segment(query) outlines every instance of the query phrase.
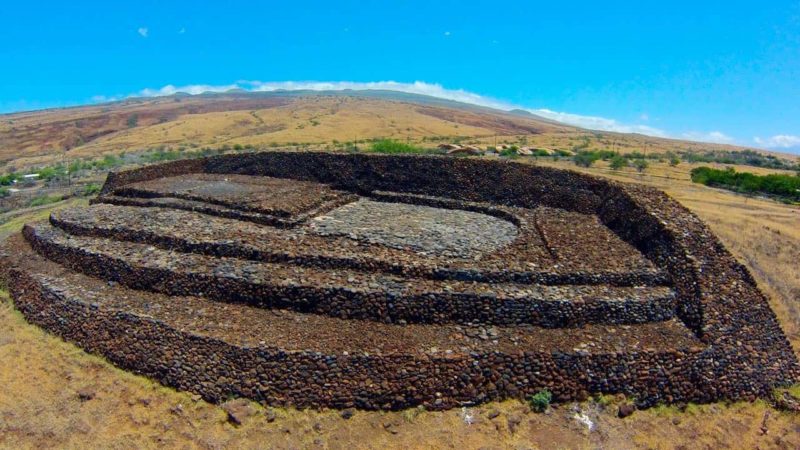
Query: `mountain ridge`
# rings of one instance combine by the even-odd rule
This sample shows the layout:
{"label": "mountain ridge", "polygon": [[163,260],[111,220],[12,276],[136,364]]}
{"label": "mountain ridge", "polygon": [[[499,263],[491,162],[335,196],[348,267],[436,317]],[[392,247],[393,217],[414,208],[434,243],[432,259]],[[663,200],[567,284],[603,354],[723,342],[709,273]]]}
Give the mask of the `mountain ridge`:
{"label": "mountain ridge", "polygon": [[551,148],[578,149],[605,149],[622,152],[721,151],[752,149],[733,145],[705,143],[635,134],[590,130],[554,121],[520,109],[503,110],[426,95],[381,89],[360,90],[298,90],[205,92],[200,94],[177,93],[167,96],[130,98],[105,103],[13,113],[0,115],[0,162],[17,168],[49,163],[57,159],[77,159],[157,147],[214,147],[239,144],[260,147],[285,147],[324,148],[337,143],[389,138],[418,143],[460,141],[484,146],[505,143]]}

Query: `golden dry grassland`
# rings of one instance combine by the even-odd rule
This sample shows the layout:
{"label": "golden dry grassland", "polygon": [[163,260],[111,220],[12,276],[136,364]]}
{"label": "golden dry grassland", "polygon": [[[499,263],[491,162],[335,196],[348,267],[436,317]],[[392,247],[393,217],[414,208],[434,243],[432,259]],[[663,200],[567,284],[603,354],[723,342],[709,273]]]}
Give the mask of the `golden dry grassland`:
{"label": "golden dry grassland", "polygon": [[[325,149],[334,143],[377,138],[391,138],[429,146],[436,144],[423,142],[423,138],[459,138],[474,144],[516,143],[553,149],[570,149],[577,145],[586,145],[586,150],[608,149],[626,153],[634,151],[656,153],[671,151],[732,150],[733,146],[666,139],[633,134],[594,132],[530,117],[506,114],[499,111],[450,109],[397,101],[358,97],[305,96],[286,100],[276,106],[247,108],[253,100],[241,100],[225,103],[227,110],[219,106],[224,99],[187,98],[177,103],[171,98],[148,99],[137,102],[25,113],[0,116],[0,160],[19,169],[110,154],[137,151],[158,147],[218,147],[237,144],[264,147],[300,144],[305,148]],[[136,126],[128,127],[124,119],[133,115],[139,117]]]}

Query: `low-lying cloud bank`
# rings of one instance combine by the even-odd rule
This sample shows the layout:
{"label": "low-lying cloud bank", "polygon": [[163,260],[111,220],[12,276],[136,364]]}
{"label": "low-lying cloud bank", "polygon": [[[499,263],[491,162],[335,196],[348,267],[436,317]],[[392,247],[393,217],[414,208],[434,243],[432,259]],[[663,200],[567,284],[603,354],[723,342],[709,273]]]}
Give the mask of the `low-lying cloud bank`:
{"label": "low-lying cloud bank", "polygon": [[[614,119],[554,111],[545,108],[533,109],[523,107],[504,101],[462,90],[447,89],[438,84],[421,82],[405,83],[392,81],[362,82],[339,81],[333,82],[301,81],[268,82],[256,81],[240,81],[235,83],[224,85],[194,85],[180,86],[168,85],[158,89],[145,89],[134,95],[148,97],[165,96],[181,93],[194,95],[210,92],[224,92],[236,89],[253,92],[269,92],[283,90],[339,91],[344,90],[388,90],[429,96],[507,111],[514,109],[520,109],[551,120],[592,130],[609,131],[625,133],[638,133],[658,137],[668,137],[724,144],[735,144],[736,140],[720,131],[700,132],[687,132],[678,136],[669,134],[665,131],[648,125],[621,123]],[[800,136],[778,135],[764,139],[756,137],[754,141],[758,146],[782,149],[800,149]]]}
{"label": "low-lying cloud bank", "polygon": [[755,144],[769,148],[784,149],[800,149],[800,136],[790,135],[775,135],[771,137],[767,138],[754,137]]}
{"label": "low-lying cloud bank", "polygon": [[710,132],[691,132],[683,133],[682,136],[685,139],[691,140],[693,141],[708,142],[726,144],[735,144],[735,139],[719,131],[712,131]]}

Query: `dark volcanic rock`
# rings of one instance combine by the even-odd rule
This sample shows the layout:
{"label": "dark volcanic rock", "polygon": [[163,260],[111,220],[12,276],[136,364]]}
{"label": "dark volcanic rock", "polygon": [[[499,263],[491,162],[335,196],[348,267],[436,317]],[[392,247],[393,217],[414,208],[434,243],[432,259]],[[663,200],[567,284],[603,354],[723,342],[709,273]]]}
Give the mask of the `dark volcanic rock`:
{"label": "dark volcanic rock", "polygon": [[[275,152],[182,161],[111,174],[94,206],[56,212],[47,223],[32,224],[0,247],[0,274],[26,319],[121,366],[218,403],[238,396],[270,405],[345,409],[401,409],[420,405],[433,410],[506,398],[527,398],[547,388],[555,401],[580,400],[593,393],[624,394],[637,398],[637,405],[768,397],[774,387],[798,380],[799,365],[767,302],[746,269],[731,256],[697,217],[662,193],[649,188],[606,181],[567,171],[473,158],[358,155]],[[232,422],[239,423],[254,412],[245,400],[225,403]],[[513,415],[506,420],[512,432],[522,420]],[[389,423],[386,430],[395,433],[400,424]]]}
{"label": "dark volcanic rock", "polygon": [[227,413],[229,422],[235,425],[242,425],[246,419],[256,414],[256,410],[252,406],[248,400],[244,399],[236,399],[225,402],[220,407]]}
{"label": "dark volcanic rock", "polygon": [[621,405],[620,405],[618,409],[618,417],[620,418],[624,418],[629,416],[633,414],[636,410],[636,406],[630,403],[626,403]]}
{"label": "dark volcanic rock", "polygon": [[96,390],[92,387],[83,387],[77,391],[78,398],[82,401],[86,401],[94,399],[96,396]]}

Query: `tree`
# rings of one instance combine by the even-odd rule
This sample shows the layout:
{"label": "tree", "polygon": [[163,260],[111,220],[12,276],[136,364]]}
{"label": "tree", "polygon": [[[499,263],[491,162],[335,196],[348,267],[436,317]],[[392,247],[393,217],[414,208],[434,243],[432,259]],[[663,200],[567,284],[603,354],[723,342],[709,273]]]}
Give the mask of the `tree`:
{"label": "tree", "polygon": [[578,166],[587,168],[591,166],[597,159],[594,154],[585,152],[581,152],[574,156],[573,159],[574,163]]}
{"label": "tree", "polygon": [[129,116],[127,120],[127,126],[130,128],[136,127],[138,124],[138,114],[134,114],[130,116]]}
{"label": "tree", "polygon": [[641,173],[645,171],[644,170],[648,168],[649,164],[648,163],[645,159],[634,159],[633,164],[637,171]]}
{"label": "tree", "polygon": [[612,157],[610,161],[610,168],[613,170],[618,170],[628,166],[628,162],[626,158],[619,155],[615,155],[617,156]]}
{"label": "tree", "polygon": [[672,156],[669,162],[670,166],[675,167],[679,165],[681,161],[679,157],[677,156]]}

